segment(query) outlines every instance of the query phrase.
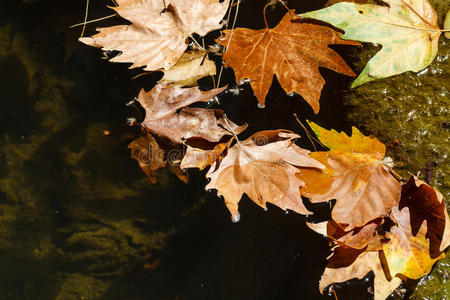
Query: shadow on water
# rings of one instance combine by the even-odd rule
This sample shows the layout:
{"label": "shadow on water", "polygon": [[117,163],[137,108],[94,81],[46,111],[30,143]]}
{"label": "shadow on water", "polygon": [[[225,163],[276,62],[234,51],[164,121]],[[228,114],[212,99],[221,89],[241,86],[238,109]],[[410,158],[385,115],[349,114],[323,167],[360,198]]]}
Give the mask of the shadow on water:
{"label": "shadow on water", "polygon": [[[158,172],[158,183],[152,186],[129,155],[127,144],[138,135],[138,130],[124,129],[109,137],[102,136],[102,130],[119,127],[128,116],[139,116],[136,111],[123,105],[144,87],[148,90],[158,78],[149,76],[131,80],[139,71],[127,69],[124,64],[112,64],[101,59],[100,51],[74,43],[80,30],[67,30],[68,25],[80,22],[84,15],[84,1],[10,1],[0,14],[0,79],[4,86],[0,91],[2,106],[0,113],[1,136],[0,167],[0,292],[6,299],[333,299],[318,292],[318,283],[329,253],[328,242],[304,226],[305,217],[292,213],[287,214],[270,204],[267,213],[246,198],[240,204],[241,222],[233,224],[222,200],[213,192],[204,192],[204,173],[192,172],[190,185],[183,185],[165,170]],[[247,136],[260,129],[287,128],[306,135],[292,116],[295,112],[303,120],[308,119],[339,130],[349,130],[341,98],[350,78],[325,70],[321,70],[327,81],[322,96],[320,114],[315,115],[299,95],[288,97],[275,80],[269,93],[266,109],[258,109],[250,88],[246,85],[239,96],[223,95],[220,107],[238,124],[249,122]],[[263,1],[244,1],[237,25],[253,28],[263,28],[262,9]],[[362,299],[370,298],[367,292],[368,282],[364,281],[347,288],[338,288],[339,297]],[[90,18],[100,17],[111,13],[105,6],[109,1],[91,1]],[[301,12],[319,8],[325,1],[289,1],[291,6]],[[269,24],[276,24],[284,13],[283,8],[278,7],[269,12]],[[232,70],[225,70],[224,81],[232,81]],[[305,147],[311,148],[306,138],[299,142]],[[339,46],[338,51],[344,55],[348,49]],[[88,26],[88,35],[99,25]],[[114,23],[110,19],[100,25]]]}

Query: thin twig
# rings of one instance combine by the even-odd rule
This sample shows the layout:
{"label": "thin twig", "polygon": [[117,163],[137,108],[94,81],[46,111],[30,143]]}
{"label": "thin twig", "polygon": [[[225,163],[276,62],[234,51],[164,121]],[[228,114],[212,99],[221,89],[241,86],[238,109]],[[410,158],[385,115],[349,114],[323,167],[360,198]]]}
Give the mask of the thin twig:
{"label": "thin twig", "polygon": [[87,19],[88,17],[89,1],[90,0],[86,0],[86,4],[85,15],[83,27],[80,37],[81,39],[83,36],[85,31]]}
{"label": "thin twig", "polygon": [[201,49],[205,51],[207,50],[199,44],[195,39],[194,37],[190,36],[188,37]]}
{"label": "thin twig", "polygon": [[112,17],[117,16],[117,14],[114,14],[107,16],[92,20],[87,21],[80,23],[72,25],[68,28],[71,28],[78,27],[79,26],[88,24],[96,22],[107,19]]}
{"label": "thin twig", "polygon": [[311,136],[311,135],[307,129],[299,119],[296,114],[295,112],[293,115],[294,116],[296,120],[303,129],[305,132],[314,149],[314,151],[317,151],[317,149],[314,142],[313,141],[312,137]]}
{"label": "thin twig", "polygon": [[[237,19],[239,8],[240,0],[237,0],[237,2],[236,9],[232,26],[230,35],[226,46],[223,52],[223,54],[227,52],[229,45],[231,41]],[[221,68],[219,72],[217,87],[221,86],[220,85],[221,76],[223,71],[223,64],[222,62]],[[230,7],[230,12],[231,10],[231,5]],[[228,22],[227,24],[227,29],[228,27]],[[231,15],[227,16],[230,17],[230,16]],[[234,1],[233,2],[234,4]]]}

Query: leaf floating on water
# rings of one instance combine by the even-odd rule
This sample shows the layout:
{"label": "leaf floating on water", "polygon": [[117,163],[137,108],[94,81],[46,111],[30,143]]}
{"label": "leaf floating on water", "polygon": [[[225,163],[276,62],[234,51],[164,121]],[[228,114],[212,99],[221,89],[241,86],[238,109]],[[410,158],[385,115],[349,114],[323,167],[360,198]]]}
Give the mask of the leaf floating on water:
{"label": "leaf floating on water", "polygon": [[[299,93],[313,109],[316,114],[319,110],[319,99],[325,81],[319,72],[319,67],[324,67],[349,76],[356,76],[339,55],[327,45],[331,44],[360,45],[355,42],[342,40],[339,33],[328,27],[292,21],[288,12],[274,29],[268,28],[257,30],[242,28],[235,29],[227,50],[223,57],[225,65],[233,68],[237,81],[248,78],[261,108],[265,106],[265,99],[273,80],[273,76],[276,75],[281,86],[288,94]],[[231,34],[231,30],[224,30],[225,36],[216,41],[226,47]]]}
{"label": "leaf floating on water", "polygon": [[345,31],[343,38],[348,39],[381,44],[382,48],[367,64],[365,68],[353,83],[352,88],[361,85],[370,81],[395,75],[408,71],[417,72],[424,69],[432,63],[437,54],[439,37],[441,33],[437,23],[437,14],[433,8],[427,0],[384,0],[390,6],[383,6],[368,4],[363,5],[345,2],[338,3],[332,6],[319,10],[305,13],[300,16],[317,19],[331,24]]}
{"label": "leaf floating on water", "polygon": [[169,69],[164,71],[164,77],[158,82],[168,84],[173,83],[182,86],[193,86],[197,85],[197,80],[198,80],[206,76],[211,76],[216,74],[216,67],[214,62],[210,60],[207,56],[207,52],[201,50],[195,49],[186,51],[177,63]]}
{"label": "leaf floating on water", "polygon": [[219,0],[170,0],[165,2],[161,0],[118,0],[118,7],[112,7],[120,16],[130,21],[132,25],[121,25],[104,28],[100,28],[98,33],[91,37],[85,38],[80,38],[80,42],[96,47],[100,47],[106,51],[118,50],[122,53],[109,60],[113,62],[119,62],[134,63],[130,68],[143,67],[147,71],[152,71],[162,69],[166,70],[176,64],[185,51],[188,45],[188,38],[194,33],[204,36],[209,32],[223,27],[220,22],[225,14],[229,4],[229,0],[220,3]]}
{"label": "leaf floating on water", "polygon": [[385,300],[401,283],[401,279],[397,277],[389,278],[391,277],[384,272],[380,259],[380,255],[378,251],[370,252],[344,247],[337,247],[333,249],[333,254],[329,257],[329,261],[319,284],[319,288],[322,293],[325,288],[331,284],[345,282],[352,279],[361,279],[367,275],[371,270],[374,274],[374,300]]}
{"label": "leaf floating on water", "polygon": [[300,137],[288,131],[280,130],[258,132],[246,140],[237,142],[229,149],[227,154],[220,163],[212,165],[206,176],[211,179],[206,189],[218,189],[218,195],[223,195],[226,205],[235,220],[238,215],[238,203],[245,192],[253,202],[266,209],[266,203],[270,202],[285,210],[290,209],[302,214],[311,214],[303,205],[298,189],[305,184],[294,175],[298,172],[297,167],[302,167],[324,168],[320,163],[309,157],[309,151],[300,148],[293,143],[293,139]]}
{"label": "leaf floating on water", "polygon": [[430,272],[434,263],[445,256],[442,251],[449,246],[450,240],[450,220],[441,194],[425,183],[412,176],[409,181],[403,186],[402,193],[402,197],[398,206],[392,209],[391,217],[395,224],[386,236],[390,241],[384,245],[383,249],[390,268],[393,274],[401,274],[413,279],[418,279]]}
{"label": "leaf floating on water", "polygon": [[385,146],[376,137],[364,136],[357,128],[353,128],[352,136],[348,136],[343,132],[339,133],[333,130],[327,130],[311,122],[310,125],[322,143],[330,149],[330,151],[320,151],[311,153],[311,157],[319,161],[326,166],[325,170],[302,168],[298,177],[307,184],[301,191],[302,195],[311,199],[315,203],[336,199],[336,204],[332,211],[332,219],[341,224],[348,224],[347,231],[356,227],[360,227],[375,219],[388,215],[392,207],[396,205],[400,199],[401,185],[386,169],[382,161],[385,154]]}
{"label": "leaf floating on water", "polygon": [[446,34],[445,32],[445,37],[448,39],[450,39],[450,10],[449,10],[446,15],[445,18],[443,28],[445,30],[447,30]]}
{"label": "leaf floating on water", "polygon": [[218,109],[190,108],[184,107],[197,102],[208,102],[215,96],[224,91],[226,87],[203,92],[198,87],[188,88],[184,88],[174,85],[157,84],[151,91],[147,92],[142,89],[137,99],[147,113],[142,124],[142,126],[155,134],[166,137],[178,144],[189,138],[202,138],[211,142],[218,142],[224,136],[233,136],[230,127],[237,135],[246,128],[246,125],[239,126],[229,121],[227,126],[225,123],[223,111]]}

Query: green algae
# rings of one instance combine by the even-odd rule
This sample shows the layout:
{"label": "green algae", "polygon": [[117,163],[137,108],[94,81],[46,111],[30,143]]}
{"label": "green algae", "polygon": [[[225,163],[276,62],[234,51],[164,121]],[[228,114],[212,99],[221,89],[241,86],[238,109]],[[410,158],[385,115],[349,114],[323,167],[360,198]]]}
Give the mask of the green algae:
{"label": "green algae", "polygon": [[[370,82],[352,90],[345,96],[344,101],[348,109],[348,119],[356,126],[363,128],[366,132],[376,136],[387,145],[387,156],[392,157],[396,164],[395,168],[403,177],[407,178],[412,174],[418,174],[421,179],[431,179],[430,184],[441,192],[446,200],[447,207],[450,207],[450,180],[448,176],[450,169],[450,165],[448,156],[450,112],[449,108],[450,92],[450,42],[441,36],[439,43],[439,50],[436,58],[430,66],[418,73],[409,72],[399,75]],[[449,291],[448,281],[449,263],[449,254],[446,259],[439,261],[432,273],[421,280],[412,294],[411,299],[448,299]],[[358,71],[362,70],[365,64],[380,48],[375,45],[366,45],[353,52],[354,70]],[[450,3],[443,1],[430,1],[440,16],[439,22],[441,26],[446,12],[450,9]]]}
{"label": "green algae", "polygon": [[[102,133],[108,124],[100,122],[91,122],[86,125],[79,123],[68,102],[74,83],[40,60],[25,37],[13,26],[2,26],[0,30],[0,64],[4,86],[0,93],[2,102],[8,107],[0,114],[3,132],[0,136],[0,253],[0,293],[10,299],[99,299],[113,286],[114,278],[123,274],[123,269],[142,256],[155,251],[164,251],[168,240],[174,232],[173,225],[155,227],[160,222],[157,210],[153,210],[146,193],[159,198],[161,191],[153,191],[148,186],[146,178],[129,176],[137,167],[124,150],[123,143],[129,141],[132,136],[120,136],[118,140],[105,138]],[[158,178],[164,181],[166,173],[161,172]],[[99,173],[100,168],[110,172]],[[55,265],[61,266],[55,271]]]}

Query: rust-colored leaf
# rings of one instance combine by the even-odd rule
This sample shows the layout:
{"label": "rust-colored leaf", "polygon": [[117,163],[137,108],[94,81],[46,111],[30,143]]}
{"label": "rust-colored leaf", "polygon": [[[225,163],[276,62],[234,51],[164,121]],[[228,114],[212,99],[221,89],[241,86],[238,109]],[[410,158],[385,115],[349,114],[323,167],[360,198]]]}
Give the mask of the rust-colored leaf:
{"label": "rust-colored leaf", "polygon": [[151,134],[147,133],[147,134],[141,136],[131,142],[128,146],[131,150],[131,157],[136,160],[143,171],[147,176],[152,183],[156,183],[155,171],[166,166],[166,161],[164,158],[164,150],[162,150],[156,141]]}
{"label": "rust-colored leaf", "polygon": [[329,261],[320,281],[319,286],[320,291],[323,292],[324,289],[331,284],[344,282],[353,279],[361,279],[367,275],[371,270],[374,274],[374,300],[385,300],[401,283],[401,279],[397,277],[391,277],[388,270],[384,270],[380,259],[380,255],[379,251],[371,252],[344,247],[337,247],[333,250],[333,254],[329,257]]}
{"label": "rust-colored leaf", "polygon": [[[357,42],[342,40],[339,33],[328,27],[292,21],[288,12],[275,28],[268,28],[257,30],[253,30],[245,28],[238,28],[234,30],[227,51],[224,55],[225,65],[233,68],[238,81],[248,78],[261,107],[265,106],[265,99],[273,80],[273,76],[276,75],[280,84],[288,94],[299,93],[309,104],[316,114],[319,110],[319,99],[325,81],[319,72],[319,67],[324,67],[349,76],[356,76],[339,55],[327,46],[331,44],[360,45]],[[219,43],[226,47],[232,31],[226,29],[224,38],[218,38]]]}
{"label": "rust-colored leaf", "polygon": [[361,227],[352,228],[352,230],[346,231],[343,227],[332,220],[315,224],[313,223],[307,223],[308,227],[317,232],[329,238],[340,245],[357,249],[364,249],[368,247],[372,250],[377,249],[381,250],[380,236],[377,236],[377,232],[376,229],[382,224],[383,220],[378,218]]}
{"label": "rust-colored leaf", "polygon": [[169,68],[176,64],[188,46],[188,37],[195,33],[202,36],[213,30],[221,28],[221,22],[229,4],[229,0],[220,3],[219,0],[172,0],[168,1],[156,0],[117,0],[118,6],[112,8],[121,16],[130,21],[132,25],[121,25],[99,29],[99,33],[91,37],[85,38],[80,38],[80,41],[89,45],[101,48],[106,51],[111,50],[121,51],[122,53],[109,60],[113,62],[130,62],[134,64],[129,68],[144,66],[144,70],[150,71]]}
{"label": "rust-colored leaf", "polygon": [[218,194],[224,196],[226,206],[232,214],[233,220],[239,220],[238,204],[244,193],[248,195],[250,199],[265,209],[266,203],[270,202],[285,210],[290,209],[303,214],[310,214],[303,204],[298,190],[304,183],[295,176],[300,166],[306,167],[323,168],[321,164],[309,157],[309,151],[302,149],[294,144],[292,140],[300,136],[287,131],[279,130],[257,132],[245,141],[239,141],[229,149],[227,154],[219,164],[213,164],[207,175],[211,180],[206,189],[218,189]]}
{"label": "rust-colored leaf", "polygon": [[430,253],[431,257],[438,257],[450,244],[450,221],[446,207],[441,193],[422,181],[412,176],[406,184],[402,188],[402,196],[398,206],[401,211],[405,207],[409,208],[412,233],[415,236],[425,220],[427,227],[426,238],[430,239]]}
{"label": "rust-colored leaf", "polygon": [[322,143],[328,147],[330,151],[311,152],[311,157],[319,161],[327,168],[322,170],[302,168],[298,177],[306,183],[305,187],[301,190],[302,195],[309,198],[315,203],[336,199],[336,204],[331,212],[333,220],[341,224],[348,224],[347,230],[362,226],[374,219],[388,215],[392,207],[396,205],[400,199],[401,185],[389,172],[382,162],[385,152],[385,146],[374,137],[364,136],[358,129],[353,128],[352,136],[348,136],[344,133],[339,133],[333,130],[327,130],[313,123],[309,123]]}
{"label": "rust-colored leaf", "polygon": [[[200,91],[197,87],[191,88],[182,88],[178,86],[158,84],[149,92],[141,91],[138,97],[138,101],[146,111],[146,115],[142,125],[150,131],[160,136],[166,137],[178,144],[182,143],[184,139],[195,138],[202,138],[211,142],[218,142],[224,136],[238,134],[246,129],[246,125],[239,126],[230,121],[225,121],[223,111],[216,109],[190,108],[182,108],[188,105],[197,102],[207,102],[226,88],[215,89],[205,92]],[[181,108],[181,112],[176,112]]]}

